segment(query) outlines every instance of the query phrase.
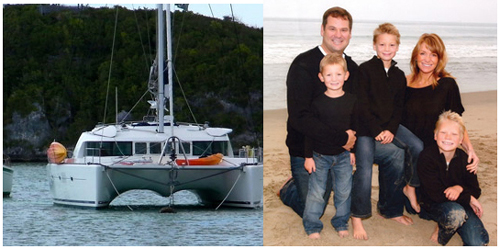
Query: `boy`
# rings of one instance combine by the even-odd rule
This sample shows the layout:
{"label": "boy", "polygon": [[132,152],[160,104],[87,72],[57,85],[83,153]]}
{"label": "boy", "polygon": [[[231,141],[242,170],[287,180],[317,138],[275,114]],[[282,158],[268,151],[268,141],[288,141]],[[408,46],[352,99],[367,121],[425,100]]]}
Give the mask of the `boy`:
{"label": "boy", "polygon": [[356,170],[353,176],[352,201],[351,210],[354,238],[367,240],[368,238],[361,219],[371,217],[371,194],[372,168],[374,163],[379,165],[379,200],[377,204],[377,208],[380,215],[385,218],[394,220],[405,225],[409,225],[413,223],[412,219],[403,215],[404,199],[402,190],[404,183],[404,150],[393,143],[394,136],[398,129],[402,114],[406,84],[404,72],[395,66],[396,62],[392,60],[398,51],[400,40],[400,33],[393,24],[385,23],[380,25],[374,32],[373,47],[377,55],[359,66],[360,75],[357,94],[360,107],[360,125],[357,131],[356,152]]}
{"label": "boy", "polygon": [[482,207],[478,200],[481,192],[476,175],[466,170],[468,156],[463,150],[457,147],[462,143],[465,129],[464,123],[460,115],[454,112],[446,111],[440,115],[436,125],[434,138],[437,143],[423,149],[419,157],[417,169],[421,184],[421,218],[434,220],[438,223],[432,235],[431,240],[442,245],[446,245],[453,235],[458,232],[465,245],[480,246],[489,244],[489,236],[480,219],[483,212]]}
{"label": "boy", "polygon": [[[333,181],[334,203],[336,213],[331,222],[341,238],[348,236],[348,223],[350,212],[352,177],[352,166],[355,161],[354,155],[341,146],[333,146],[328,144],[328,138],[314,139],[306,136],[305,145],[305,161],[304,166],[310,176],[303,218],[303,224],[306,232],[311,239],[319,239],[323,225],[320,219],[323,213],[326,203],[323,197],[326,191],[331,191],[327,188],[327,178],[329,173]],[[345,131],[351,130],[353,134],[356,129],[357,116],[356,107],[356,97],[352,94],[343,91],[343,85],[349,76],[346,60],[339,54],[333,53],[325,56],[320,63],[319,79],[324,83],[327,89],[324,93],[315,98],[311,104],[311,109],[315,117],[333,129]]]}

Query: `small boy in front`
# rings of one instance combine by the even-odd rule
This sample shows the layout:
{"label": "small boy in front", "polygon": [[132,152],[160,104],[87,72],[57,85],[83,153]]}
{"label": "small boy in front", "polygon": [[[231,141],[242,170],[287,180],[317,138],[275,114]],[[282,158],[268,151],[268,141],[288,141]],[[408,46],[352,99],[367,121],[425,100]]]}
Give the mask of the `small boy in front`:
{"label": "small boy in front", "polygon": [[[306,136],[305,145],[305,158],[304,168],[311,174],[303,217],[303,224],[306,232],[311,239],[319,239],[323,225],[320,220],[326,205],[323,196],[326,190],[327,177],[330,173],[333,180],[334,203],[336,213],[331,222],[341,238],[348,236],[348,222],[350,215],[352,176],[353,165],[355,161],[354,155],[341,146],[330,146],[327,141],[313,140]],[[325,83],[327,90],[322,94],[315,98],[311,104],[311,109],[316,117],[324,123],[335,129],[355,132],[357,119],[356,97],[352,94],[343,91],[343,86],[349,75],[345,59],[340,54],[329,54],[321,60],[319,77],[321,81]]]}
{"label": "small boy in front", "polygon": [[489,236],[480,219],[483,213],[482,207],[478,200],[481,192],[476,175],[466,170],[468,156],[463,150],[457,147],[462,143],[465,129],[464,123],[460,115],[454,112],[446,111],[440,115],[436,124],[435,135],[436,144],[424,149],[419,156],[417,169],[421,184],[421,204],[422,210],[420,214],[421,218],[434,220],[438,223],[432,235],[430,240],[445,246],[457,231],[463,240],[464,245],[477,246],[483,246],[489,244]]}

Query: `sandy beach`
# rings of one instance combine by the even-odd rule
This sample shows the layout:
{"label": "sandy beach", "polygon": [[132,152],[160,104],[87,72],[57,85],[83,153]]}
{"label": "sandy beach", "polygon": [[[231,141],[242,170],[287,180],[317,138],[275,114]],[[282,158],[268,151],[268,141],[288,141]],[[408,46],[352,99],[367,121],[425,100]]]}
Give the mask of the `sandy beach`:
{"label": "sandy beach", "polygon": [[[413,219],[414,224],[409,226],[402,225],[391,220],[384,219],[376,214],[376,203],[378,199],[378,169],[374,165],[372,187],[372,202],[373,216],[363,222],[369,237],[366,241],[352,239],[352,226],[349,222],[349,229],[350,237],[341,239],[337,234],[329,222],[335,211],[332,199],[330,199],[325,214],[321,219],[324,225],[324,229],[321,233],[322,238],[318,240],[312,240],[308,239],[303,227],[301,218],[293,212],[293,210],[282,203],[276,193],[285,180],[291,175],[288,150],[285,144],[287,113],[285,109],[264,111],[264,118],[264,246],[424,246],[438,246],[430,240],[430,236],[435,227],[435,222],[421,219],[416,215],[405,214]],[[479,200],[483,207],[484,213],[482,220],[490,237],[490,246],[497,246],[497,92],[492,90],[487,92],[469,93],[462,94],[462,101],[465,108],[464,119],[474,148],[480,159],[478,174],[482,194]],[[447,245],[452,246],[462,246],[462,241],[457,233]]]}

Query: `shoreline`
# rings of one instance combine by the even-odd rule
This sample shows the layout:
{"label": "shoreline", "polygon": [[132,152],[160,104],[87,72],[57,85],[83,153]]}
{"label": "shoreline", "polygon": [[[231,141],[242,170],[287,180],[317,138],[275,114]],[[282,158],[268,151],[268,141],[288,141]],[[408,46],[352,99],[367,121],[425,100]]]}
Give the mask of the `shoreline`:
{"label": "shoreline", "polygon": [[[290,208],[284,205],[276,194],[283,183],[290,175],[290,169],[288,149],[285,144],[287,113],[286,109],[264,110],[264,246],[383,246],[387,245],[406,246],[439,246],[430,241],[430,236],[435,227],[435,222],[421,219],[416,215],[405,214],[413,219],[414,225],[406,226],[380,217],[376,212],[376,203],[378,199],[378,168],[374,166],[372,181],[372,217],[364,220],[363,224],[368,233],[369,239],[365,241],[352,239],[352,225],[349,221],[349,237],[341,239],[329,223],[335,212],[332,199],[328,203],[325,214],[321,219],[324,225],[320,240],[310,240],[304,231],[301,218]],[[478,176],[482,190],[482,194],[479,200],[483,207],[484,213],[482,220],[490,238],[490,246],[497,246],[497,90],[492,91],[463,93],[461,95],[465,111],[463,115],[471,141],[480,160]],[[447,245],[452,246],[462,246],[462,241],[457,233]]]}

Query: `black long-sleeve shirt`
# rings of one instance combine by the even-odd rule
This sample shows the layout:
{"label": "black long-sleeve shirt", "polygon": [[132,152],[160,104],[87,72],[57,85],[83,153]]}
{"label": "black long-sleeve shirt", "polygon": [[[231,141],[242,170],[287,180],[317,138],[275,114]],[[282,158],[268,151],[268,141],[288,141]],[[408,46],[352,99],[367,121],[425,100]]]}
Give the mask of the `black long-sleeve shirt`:
{"label": "black long-sleeve shirt", "polygon": [[[314,99],[311,105],[311,109],[315,117],[317,117],[322,123],[326,124],[334,130],[344,131],[350,129],[356,132],[358,118],[357,103],[356,96],[350,93],[346,93],[343,95],[334,99],[323,94]],[[314,151],[323,155],[338,155],[346,150],[341,146],[334,146],[330,144],[327,137],[323,137],[322,139],[312,139],[306,136],[305,151],[305,157],[310,158],[313,156],[313,151]],[[352,149],[351,152],[355,152]]]}
{"label": "black long-sleeve shirt", "polygon": [[468,156],[463,150],[457,148],[454,156],[447,167],[445,155],[441,153],[436,143],[425,148],[421,153],[418,161],[417,170],[421,186],[421,199],[424,208],[429,209],[429,206],[436,203],[441,203],[449,201],[444,194],[444,190],[455,185],[459,185],[464,189],[456,201],[463,206],[468,206],[470,202],[470,196],[474,196],[477,200],[481,193],[476,174],[471,173],[466,169]]}
{"label": "black long-sleeve shirt", "polygon": [[361,136],[366,136],[375,137],[385,130],[388,130],[395,135],[398,127],[400,123],[403,109],[405,89],[406,89],[406,78],[403,71],[398,68],[395,61],[392,61],[392,64],[387,73],[384,68],[383,62],[375,56],[373,58],[363,63],[359,67],[360,74],[357,95],[360,107],[360,126],[356,135]]}
{"label": "black long-sleeve shirt", "polygon": [[[292,63],[289,69],[286,82],[287,86],[287,106],[288,112],[286,145],[288,146],[290,156],[304,157],[304,153],[305,135],[314,139],[328,138],[331,145],[336,146],[342,146],[346,144],[348,137],[346,131],[332,130],[328,125],[324,124],[317,119],[310,110],[310,106],[314,98],[321,94],[326,90],[326,86],[322,83],[318,77],[319,69],[319,64],[324,55],[318,47],[316,47],[297,56]],[[345,55],[350,76],[344,84],[344,92],[354,93],[358,75],[358,66],[349,56]]]}
{"label": "black long-sleeve shirt", "polygon": [[461,115],[464,111],[458,86],[456,82],[453,78],[445,77],[438,80],[438,85],[434,88],[430,86],[422,88],[415,88],[407,87],[405,98],[405,106],[402,117],[402,124],[411,131],[424,142],[424,148],[435,143],[434,136],[434,128],[440,114],[444,111],[450,110]]}

